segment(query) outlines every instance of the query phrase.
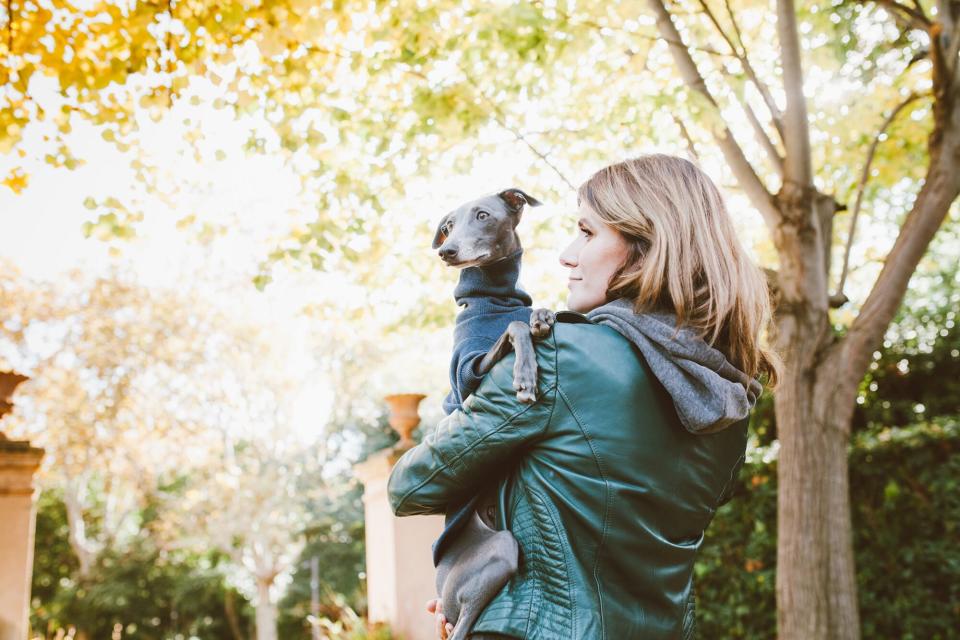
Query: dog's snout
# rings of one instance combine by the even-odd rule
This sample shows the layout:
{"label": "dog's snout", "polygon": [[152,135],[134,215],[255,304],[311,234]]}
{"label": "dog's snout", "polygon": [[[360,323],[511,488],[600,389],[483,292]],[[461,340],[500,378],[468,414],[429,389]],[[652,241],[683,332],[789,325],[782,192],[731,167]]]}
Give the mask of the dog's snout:
{"label": "dog's snout", "polygon": [[439,255],[444,259],[452,259],[456,257],[458,250],[456,247],[450,247],[446,248],[440,248]]}

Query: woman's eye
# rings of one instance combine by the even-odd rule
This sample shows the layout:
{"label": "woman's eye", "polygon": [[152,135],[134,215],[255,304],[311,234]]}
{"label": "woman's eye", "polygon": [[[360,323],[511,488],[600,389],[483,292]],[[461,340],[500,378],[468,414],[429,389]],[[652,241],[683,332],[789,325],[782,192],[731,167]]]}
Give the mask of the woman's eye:
{"label": "woman's eye", "polygon": [[592,236],[591,232],[586,229],[582,227],[581,226],[580,230],[589,237],[591,234]]}
{"label": "woman's eye", "polygon": [[489,215],[486,211],[481,211],[477,213],[477,218],[478,220],[482,220],[488,217]]}

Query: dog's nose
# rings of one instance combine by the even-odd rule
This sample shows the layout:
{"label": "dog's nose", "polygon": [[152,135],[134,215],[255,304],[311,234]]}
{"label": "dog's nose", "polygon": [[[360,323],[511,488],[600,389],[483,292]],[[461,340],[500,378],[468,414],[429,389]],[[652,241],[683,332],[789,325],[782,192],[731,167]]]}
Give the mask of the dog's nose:
{"label": "dog's nose", "polygon": [[452,259],[456,257],[458,250],[457,248],[446,248],[439,251],[439,255],[444,259]]}

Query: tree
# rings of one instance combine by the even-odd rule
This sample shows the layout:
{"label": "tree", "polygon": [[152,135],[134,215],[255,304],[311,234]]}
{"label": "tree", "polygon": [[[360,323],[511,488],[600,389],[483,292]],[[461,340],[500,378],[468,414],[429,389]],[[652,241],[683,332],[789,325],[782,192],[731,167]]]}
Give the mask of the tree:
{"label": "tree", "polygon": [[[782,638],[858,638],[860,629],[853,558],[847,451],[851,420],[860,383],[904,295],[911,276],[960,191],[960,64],[957,54],[960,43],[960,4],[940,1],[935,19],[928,18],[919,2],[910,8],[895,2],[883,3],[906,30],[897,36],[908,41],[909,32],[918,31],[929,36],[929,44],[932,126],[927,146],[928,161],[922,187],[911,205],[882,269],[853,322],[841,337],[832,330],[829,309],[847,303],[843,290],[846,263],[836,291],[829,290],[834,215],[844,207],[816,181],[796,13],[792,0],[778,1],[777,22],[785,104],[782,114],[775,102],[767,104],[783,150],[767,146],[767,153],[782,173],[781,187],[774,194],[754,170],[729,128],[713,129],[715,140],[737,180],[766,221],[780,258],[775,284],[778,302],[774,336],[787,365],[783,383],[775,398],[780,443],[777,578],[779,632]],[[715,100],[663,1],[649,0],[662,36],[670,42],[671,53],[685,83],[711,103]],[[875,144],[868,149],[851,222],[851,236],[876,148]],[[751,70],[743,43],[728,34],[727,41],[748,76]],[[900,111],[920,97],[910,93],[887,114],[881,134]],[[759,93],[766,93],[762,81],[751,77]],[[702,3],[705,14],[712,16],[708,4]],[[731,12],[729,29],[737,29]],[[720,34],[727,33],[713,20]]]}
{"label": "tree", "polygon": [[218,389],[196,381],[213,380],[211,364],[222,353],[223,343],[214,337],[224,317],[186,305],[180,293],[147,289],[117,272],[92,278],[75,269],[60,285],[46,286],[29,280],[5,263],[0,266],[0,306],[4,319],[0,327],[0,340],[18,360],[17,365],[32,377],[18,393],[18,409],[9,422],[11,429],[26,435],[48,451],[40,482],[62,491],[67,511],[71,546],[79,562],[78,573],[81,578],[88,576],[99,554],[119,543],[121,547],[141,530],[137,515],[162,479],[188,462],[178,454],[179,443],[189,438],[200,454],[217,435],[203,427],[209,423]]}
{"label": "tree", "polygon": [[[279,252],[329,270],[350,259],[371,274],[376,260],[359,261],[346,239],[364,232],[403,193],[406,178],[436,166],[469,168],[473,153],[509,143],[527,152],[542,184],[561,194],[572,188],[575,163],[598,163],[650,143],[686,151],[708,165],[718,156],[768,230],[777,313],[770,337],[789,365],[775,403],[780,439],[779,487],[778,618],[782,638],[856,638],[860,633],[852,551],[846,450],[858,387],[918,265],[960,191],[960,63],[960,5],[954,0],[819,1],[796,8],[791,0],[771,4],[747,0],[648,0],[646,13],[631,4],[524,2],[494,12],[466,3],[338,3],[326,12],[303,3],[271,2],[245,12],[242,6],[168,5],[140,15],[145,22],[158,15],[179,16],[178,37],[165,41],[172,28],[138,32],[134,70],[147,67],[144,42],[175,69],[166,95],[176,95],[191,68],[207,75],[253,41],[258,51],[248,60],[238,60],[228,103],[239,113],[259,109],[275,126],[275,146],[303,171],[305,187],[317,192],[317,223],[295,232]],[[87,18],[93,31],[105,37],[90,41],[60,83],[89,86],[74,98],[95,113],[108,99],[82,68],[108,64],[104,46],[124,50],[117,27]],[[869,212],[875,229],[890,229],[892,243],[878,236],[855,242],[858,219]],[[392,238],[371,232],[367,252],[374,257],[387,253]],[[41,65],[18,58],[26,73],[42,67],[58,69],[63,63],[41,51]],[[158,102],[129,82],[124,88],[155,106]],[[23,109],[18,117],[10,135],[31,120]],[[268,139],[256,136],[249,148],[267,149]],[[39,38],[25,38],[20,46],[40,49]],[[863,245],[872,245],[876,256],[862,255]]]}
{"label": "tree", "polygon": [[[329,489],[318,482],[301,487],[300,475],[319,464],[317,449],[293,438],[291,408],[301,383],[286,342],[256,323],[236,320],[232,314],[204,302],[200,285],[195,291],[147,288],[115,268],[109,275],[90,277],[75,269],[64,282],[53,286],[30,281],[4,263],[0,272],[0,345],[32,379],[18,391],[18,409],[9,423],[12,432],[26,435],[48,451],[41,482],[63,492],[70,545],[78,560],[77,580],[90,583],[102,558],[123,556],[148,527],[162,549],[177,549],[182,531],[190,535],[199,555],[218,547],[234,564],[232,572],[252,576],[258,638],[276,638],[277,582],[297,555],[303,531],[311,516],[310,501]],[[149,505],[159,505],[161,516],[143,521]]]}

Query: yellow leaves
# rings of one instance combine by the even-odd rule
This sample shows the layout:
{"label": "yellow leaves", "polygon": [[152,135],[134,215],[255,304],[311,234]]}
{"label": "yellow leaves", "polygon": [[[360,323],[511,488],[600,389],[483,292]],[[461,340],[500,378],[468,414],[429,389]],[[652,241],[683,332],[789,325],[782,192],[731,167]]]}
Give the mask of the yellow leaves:
{"label": "yellow leaves", "polygon": [[28,176],[24,172],[22,167],[15,167],[7,177],[0,183],[12,190],[14,193],[19,194],[28,186]]}
{"label": "yellow leaves", "polygon": [[190,214],[177,221],[175,225],[177,229],[182,231],[187,229],[191,226],[196,222],[196,214]]}

